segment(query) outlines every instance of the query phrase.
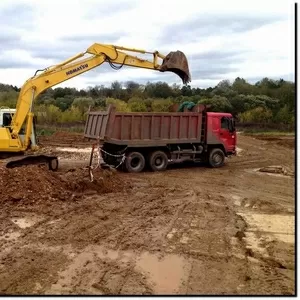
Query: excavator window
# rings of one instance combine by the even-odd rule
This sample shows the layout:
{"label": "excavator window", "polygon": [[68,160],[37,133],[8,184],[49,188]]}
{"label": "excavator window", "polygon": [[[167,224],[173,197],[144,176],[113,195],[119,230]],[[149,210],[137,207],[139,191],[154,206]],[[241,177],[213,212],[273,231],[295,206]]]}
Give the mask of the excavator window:
{"label": "excavator window", "polygon": [[4,113],[3,116],[3,122],[2,126],[5,127],[10,126],[12,119],[12,114],[10,113]]}

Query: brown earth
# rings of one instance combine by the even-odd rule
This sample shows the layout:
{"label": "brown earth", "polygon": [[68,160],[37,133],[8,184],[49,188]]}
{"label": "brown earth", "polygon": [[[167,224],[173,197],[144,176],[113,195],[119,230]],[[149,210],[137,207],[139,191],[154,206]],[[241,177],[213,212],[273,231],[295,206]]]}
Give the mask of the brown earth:
{"label": "brown earth", "polygon": [[[295,294],[294,224],[295,206],[294,149],[280,137],[282,144],[278,144],[278,140],[263,140],[239,134],[238,139],[238,155],[228,160],[225,166],[219,169],[210,169],[200,165],[183,165],[173,166],[161,173],[128,174],[119,172],[103,171],[94,172],[96,181],[90,183],[87,169],[74,167],[75,164],[88,165],[89,152],[82,154],[77,162],[75,152],[61,152],[60,171],[54,174],[39,168],[2,171],[0,201],[2,206],[0,221],[0,294],[9,294],[83,294],[87,295],[120,294],[159,294],[290,295]],[[44,146],[60,153],[54,147],[61,135],[66,142],[63,146],[75,145],[78,137],[72,140],[72,136],[64,133],[48,138],[48,142],[44,141]],[[286,172],[274,171],[274,165],[279,170],[290,170]],[[72,160],[65,157],[66,153],[72,154]]]}
{"label": "brown earth", "polygon": [[49,135],[40,136],[38,137],[40,146],[56,146],[60,147],[64,146],[75,147],[84,146],[88,143],[92,144],[94,142],[88,142],[88,139],[84,138],[82,134],[81,133],[60,131],[48,136]]}

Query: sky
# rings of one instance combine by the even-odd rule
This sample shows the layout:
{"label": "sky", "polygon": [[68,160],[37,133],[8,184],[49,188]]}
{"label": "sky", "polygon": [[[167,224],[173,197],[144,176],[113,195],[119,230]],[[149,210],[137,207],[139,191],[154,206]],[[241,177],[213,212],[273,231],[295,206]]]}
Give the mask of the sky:
{"label": "sky", "polygon": [[[85,50],[94,43],[109,44],[152,51],[158,51],[165,55],[172,51],[180,50],[185,53],[188,60],[192,80],[190,86],[204,88],[213,87],[225,79],[232,81],[239,76],[253,83],[265,77],[294,81],[294,1],[284,0],[237,1],[169,0],[160,1],[124,0],[107,1],[95,0],[0,0],[0,83],[11,84],[21,87],[25,81],[34,75],[35,71],[61,62]],[[95,69],[55,86],[82,88],[98,85],[110,86],[113,81],[125,82],[131,80],[141,83],[164,81],[171,85],[176,84],[182,85],[180,78],[171,72],[162,73],[157,71],[124,66],[121,70],[114,70],[105,63]],[[141,54],[136,54],[141,58],[149,58]]]}

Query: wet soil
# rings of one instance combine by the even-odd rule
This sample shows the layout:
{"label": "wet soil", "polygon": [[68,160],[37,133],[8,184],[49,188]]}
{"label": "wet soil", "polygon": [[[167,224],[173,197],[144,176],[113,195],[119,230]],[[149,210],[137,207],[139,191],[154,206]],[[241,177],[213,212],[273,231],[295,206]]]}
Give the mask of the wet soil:
{"label": "wet soil", "polygon": [[[88,153],[83,150],[77,160],[78,149],[89,145],[84,143],[73,152],[57,149],[56,139],[52,137],[43,145],[66,156],[60,159],[60,169],[55,175],[40,169],[25,169],[1,175],[1,188],[5,184],[6,188],[1,190],[0,243],[0,293],[7,295],[33,294],[48,295],[56,294],[63,295],[161,295],[165,294],[230,295],[295,295],[295,251],[294,244],[295,230],[294,149],[278,144],[276,140],[261,140],[253,137],[238,135],[238,156],[228,159],[224,168],[212,169],[199,165],[183,165],[170,168],[166,172],[133,174],[108,171],[99,173],[98,181],[91,183],[84,167],[77,167],[75,163],[86,165],[88,161]],[[73,139],[69,135],[69,141],[58,147],[70,147]],[[289,170],[288,174],[281,170]]]}

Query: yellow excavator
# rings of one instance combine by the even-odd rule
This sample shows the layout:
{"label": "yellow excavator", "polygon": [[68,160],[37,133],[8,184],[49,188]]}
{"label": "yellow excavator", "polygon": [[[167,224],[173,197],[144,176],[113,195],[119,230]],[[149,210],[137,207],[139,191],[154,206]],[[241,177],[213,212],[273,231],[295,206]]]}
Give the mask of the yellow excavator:
{"label": "yellow excavator", "polygon": [[[107,44],[94,43],[84,52],[78,54],[54,66],[41,70],[37,70],[34,76],[27,80],[22,87],[18,99],[17,104],[15,109],[8,109],[0,110],[0,158],[4,158],[3,163],[9,168],[17,167],[22,165],[35,164],[47,164],[50,170],[57,170],[58,166],[58,158],[54,156],[41,154],[28,154],[32,149],[34,153],[38,148],[36,141],[36,135],[34,123],[34,101],[41,93],[47,89],[99,66],[106,62],[114,69],[120,69],[123,65],[140,68],[155,70],[162,72],[170,71],[179,76],[184,85],[191,81],[191,77],[187,59],[184,53],[180,51],[171,52],[165,56],[157,51],[153,52]],[[129,54],[126,52],[132,52],[152,55],[152,60],[147,60]],[[161,63],[158,62],[161,58]]]}

